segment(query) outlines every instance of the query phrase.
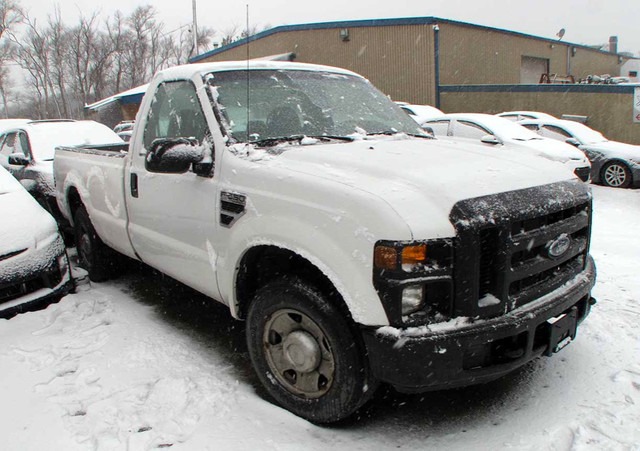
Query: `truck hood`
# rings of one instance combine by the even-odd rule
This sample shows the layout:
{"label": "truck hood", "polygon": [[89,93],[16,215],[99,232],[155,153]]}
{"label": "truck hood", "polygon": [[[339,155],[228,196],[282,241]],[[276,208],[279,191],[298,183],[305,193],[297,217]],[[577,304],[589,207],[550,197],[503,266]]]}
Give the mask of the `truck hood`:
{"label": "truck hood", "polygon": [[344,143],[287,146],[272,162],[286,166],[289,170],[327,179],[357,189],[363,190],[381,198],[406,221],[415,239],[427,237],[453,236],[455,232],[449,220],[449,213],[456,202],[466,199],[573,179],[574,175],[562,165],[540,158],[496,150],[473,144],[394,136]]}

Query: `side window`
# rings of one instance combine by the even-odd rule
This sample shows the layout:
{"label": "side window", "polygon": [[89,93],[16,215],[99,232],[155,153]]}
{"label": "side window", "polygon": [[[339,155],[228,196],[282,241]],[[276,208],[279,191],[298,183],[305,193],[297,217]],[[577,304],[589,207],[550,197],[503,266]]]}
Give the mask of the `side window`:
{"label": "side window", "polygon": [[409,108],[405,106],[401,106],[401,109],[408,115],[416,115],[416,113],[414,112]]}
{"label": "side window", "polygon": [[193,84],[189,81],[175,81],[161,84],[156,91],[152,101],[145,128],[143,140],[145,149],[149,149],[154,140],[160,138],[196,138],[201,144],[210,134],[207,123]]}
{"label": "side window", "polygon": [[522,126],[534,132],[539,133],[538,126],[535,124],[519,124]]}
{"label": "side window", "polygon": [[424,126],[430,127],[433,131],[436,137],[447,137],[450,120],[440,120],[438,121],[430,121],[425,123]]}
{"label": "side window", "polygon": [[518,115],[508,114],[510,115],[505,115],[499,116],[505,119],[507,119],[511,121],[515,122],[519,120],[520,120]]}
{"label": "side window", "polygon": [[459,120],[456,124],[454,130],[454,136],[463,138],[467,138],[480,140],[484,136],[492,134],[491,132],[480,126],[474,123],[466,121]]}
{"label": "side window", "polygon": [[7,156],[20,150],[15,147],[19,147],[17,137],[17,133],[14,132],[7,135],[2,146],[0,149],[0,154]]}
{"label": "side window", "polygon": [[558,127],[549,125],[543,125],[541,128],[541,135],[545,137],[557,140],[564,141],[572,136],[564,130]]}

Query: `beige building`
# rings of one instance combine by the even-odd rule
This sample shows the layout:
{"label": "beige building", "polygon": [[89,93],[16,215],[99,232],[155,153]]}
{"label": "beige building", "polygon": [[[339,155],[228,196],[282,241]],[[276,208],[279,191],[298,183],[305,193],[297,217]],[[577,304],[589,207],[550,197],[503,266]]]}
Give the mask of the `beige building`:
{"label": "beige building", "polygon": [[244,39],[195,57],[190,62],[238,60],[263,57],[276,54],[291,53],[294,61],[330,65],[350,69],[367,77],[373,84],[396,100],[435,105],[439,104],[439,85],[508,84],[538,84],[543,73],[574,76],[576,80],[595,74],[619,75],[622,64],[629,58],[613,53],[575,44],[499,29],[433,17],[368,20],[282,26],[267,30],[250,38],[249,43]]}

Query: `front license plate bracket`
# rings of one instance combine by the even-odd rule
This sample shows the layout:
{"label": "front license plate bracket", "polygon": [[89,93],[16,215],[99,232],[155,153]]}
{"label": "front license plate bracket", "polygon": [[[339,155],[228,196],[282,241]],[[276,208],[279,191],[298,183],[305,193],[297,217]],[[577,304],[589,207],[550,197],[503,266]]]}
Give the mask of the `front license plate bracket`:
{"label": "front license plate bracket", "polygon": [[577,331],[577,308],[575,306],[557,317],[551,318],[546,322],[549,326],[549,345],[545,353],[546,356],[550,356],[554,353],[558,352],[569,344],[575,338]]}

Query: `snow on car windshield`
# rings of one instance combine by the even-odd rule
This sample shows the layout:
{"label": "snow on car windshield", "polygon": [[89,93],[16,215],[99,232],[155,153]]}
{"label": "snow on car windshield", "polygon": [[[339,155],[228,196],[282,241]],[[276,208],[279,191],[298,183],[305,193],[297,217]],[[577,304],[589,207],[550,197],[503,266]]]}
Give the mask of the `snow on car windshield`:
{"label": "snow on car windshield", "polygon": [[498,116],[483,115],[483,120],[478,122],[485,125],[491,129],[497,137],[512,139],[520,141],[524,141],[542,139],[540,136],[515,122],[509,120]]}
{"label": "snow on car windshield", "polygon": [[273,138],[297,136],[344,136],[356,133],[400,133],[425,135],[423,131],[396,105],[364,79],[350,75],[318,71],[284,70],[251,70],[247,81],[247,71],[216,72],[206,76],[207,82],[217,91],[215,95],[232,137],[237,142],[252,142]]}
{"label": "snow on car windshield", "polygon": [[55,148],[59,146],[94,145],[120,143],[124,142],[118,135],[106,126],[93,121],[78,121],[74,122],[53,122],[33,123],[28,125],[28,132],[30,144],[33,155],[36,160],[51,160],[54,158]]}
{"label": "snow on car windshield", "polygon": [[601,133],[594,130],[580,123],[576,122],[568,121],[564,121],[563,126],[576,138],[583,144],[591,144],[608,141]]}

